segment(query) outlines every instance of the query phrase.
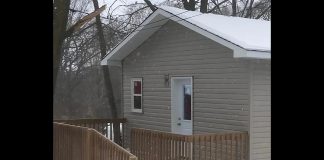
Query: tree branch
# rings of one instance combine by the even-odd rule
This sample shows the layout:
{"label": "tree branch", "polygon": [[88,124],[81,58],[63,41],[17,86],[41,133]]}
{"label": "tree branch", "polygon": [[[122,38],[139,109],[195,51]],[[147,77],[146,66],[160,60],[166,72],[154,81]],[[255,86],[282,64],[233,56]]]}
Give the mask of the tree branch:
{"label": "tree branch", "polygon": [[271,7],[271,5],[269,5],[263,12],[258,15],[255,19],[258,19],[264,15]]}
{"label": "tree branch", "polygon": [[245,18],[249,18],[250,17],[251,19],[252,12],[252,8],[254,1],[255,0],[251,0],[250,3],[249,7],[247,11],[247,13],[245,17]]}
{"label": "tree branch", "polygon": [[247,5],[249,2],[249,0],[247,0],[242,11],[241,12],[241,16],[242,18],[247,7]]}
{"label": "tree branch", "polygon": [[[122,23],[118,28],[117,26],[117,30],[122,24],[124,24],[127,22],[117,20],[117,18],[110,20],[109,23],[110,24],[113,22],[117,21]],[[79,10],[71,9],[69,9],[73,12],[78,12],[83,13],[88,15],[91,13],[84,12]],[[139,9],[133,12],[137,12],[150,6],[146,6],[144,7]],[[119,15],[118,17],[124,16],[128,16],[132,14],[126,14],[124,15]],[[129,24],[135,26],[139,26],[136,24],[127,23],[127,25]],[[100,17],[108,20],[110,18],[108,18],[101,16]],[[82,31],[85,30],[85,29],[82,29]],[[93,24],[95,23],[91,24],[91,25],[95,25]],[[85,28],[87,29],[88,28],[90,27]],[[127,18],[126,20],[128,20]],[[81,32],[80,30],[79,32]]]}
{"label": "tree branch", "polygon": [[137,3],[133,4],[125,5],[120,5],[115,8],[113,9],[115,10],[111,10],[113,11],[109,14],[112,15],[114,11],[120,7],[127,7],[137,5],[141,5],[139,4],[144,5],[146,4],[144,3]]}
{"label": "tree branch", "polygon": [[117,0],[115,0],[109,8],[107,12],[108,13],[107,18],[108,20],[108,16],[112,6],[114,5]]}
{"label": "tree branch", "polygon": [[222,14],[221,10],[220,10],[219,6],[228,1],[229,0],[225,0],[217,4],[218,3],[214,1],[216,0],[212,0],[212,1],[215,5],[216,6],[206,13],[211,13],[212,12],[216,9],[218,9],[221,14]]}
{"label": "tree branch", "polygon": [[93,18],[98,15],[100,15],[100,14],[106,7],[106,5],[105,5],[100,8],[96,10],[88,15],[85,16],[77,22],[67,30],[65,34],[65,38],[68,37],[70,37],[73,33],[81,28],[84,24],[88,22]]}

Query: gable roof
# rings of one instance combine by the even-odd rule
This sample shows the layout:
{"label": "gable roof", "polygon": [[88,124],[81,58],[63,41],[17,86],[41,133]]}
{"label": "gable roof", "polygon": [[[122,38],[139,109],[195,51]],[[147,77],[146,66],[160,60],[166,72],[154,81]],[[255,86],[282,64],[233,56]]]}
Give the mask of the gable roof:
{"label": "gable roof", "polygon": [[127,36],[124,40],[111,50],[101,62],[102,65],[121,65],[120,61],[140,45],[170,19],[204,36],[233,50],[234,52],[234,58],[248,58],[271,59],[270,21],[259,20],[236,17],[217,15],[209,13],[210,14],[205,14],[195,11],[189,11],[177,8],[165,6],[162,6],[153,13],[134,31]]}

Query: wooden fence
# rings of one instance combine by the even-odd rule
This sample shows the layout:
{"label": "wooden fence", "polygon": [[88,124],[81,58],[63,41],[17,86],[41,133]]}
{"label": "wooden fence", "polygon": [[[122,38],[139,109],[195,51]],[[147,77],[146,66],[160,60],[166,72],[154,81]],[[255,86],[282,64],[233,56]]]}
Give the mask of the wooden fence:
{"label": "wooden fence", "polygon": [[132,154],[117,144],[113,142],[97,131],[89,128],[60,123],[54,122],[53,127],[53,135],[54,133],[53,140],[53,160],[137,160],[137,157]]}
{"label": "wooden fence", "polygon": [[[83,119],[63,120],[54,120],[54,122],[56,122],[68,124],[85,127],[91,128],[96,130],[102,134],[109,139],[122,146],[124,146],[124,136],[125,138],[124,132],[126,121],[126,119],[124,118],[121,118],[117,119]],[[114,133],[115,129],[117,132]]]}
{"label": "wooden fence", "polygon": [[198,135],[182,135],[164,132],[150,130],[144,129],[133,128],[131,131],[131,152],[139,158],[139,160],[149,160],[153,159],[158,160],[247,160],[248,150],[248,134],[245,132],[223,133],[206,134]]}

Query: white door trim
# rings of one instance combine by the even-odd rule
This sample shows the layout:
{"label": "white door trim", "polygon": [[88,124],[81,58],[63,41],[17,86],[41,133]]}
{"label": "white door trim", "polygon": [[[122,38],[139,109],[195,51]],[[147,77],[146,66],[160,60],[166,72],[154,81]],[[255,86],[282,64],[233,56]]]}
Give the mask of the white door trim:
{"label": "white door trim", "polygon": [[[172,107],[173,109],[172,102],[172,97],[174,93],[172,92],[174,92],[172,88],[174,85],[174,80],[184,79],[188,79],[190,80],[191,88],[191,125],[192,135],[193,133],[193,121],[194,123],[193,114],[193,95],[194,91],[193,80],[193,76],[171,76],[171,113],[172,111]],[[172,112],[171,114],[171,132],[174,133],[173,129],[172,118]]]}

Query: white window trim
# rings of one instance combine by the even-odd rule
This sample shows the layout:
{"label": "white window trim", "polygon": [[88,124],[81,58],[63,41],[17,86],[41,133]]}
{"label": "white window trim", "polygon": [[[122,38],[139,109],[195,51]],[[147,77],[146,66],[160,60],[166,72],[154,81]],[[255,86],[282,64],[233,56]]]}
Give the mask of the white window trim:
{"label": "white window trim", "polygon": [[[142,78],[131,78],[131,111],[133,112],[140,113],[144,113],[142,112],[143,108],[143,99],[142,101],[143,97],[142,99],[143,95],[143,85]],[[141,83],[141,94],[134,94],[134,81],[140,81]],[[141,109],[138,109],[134,108],[134,96],[141,96]]]}

